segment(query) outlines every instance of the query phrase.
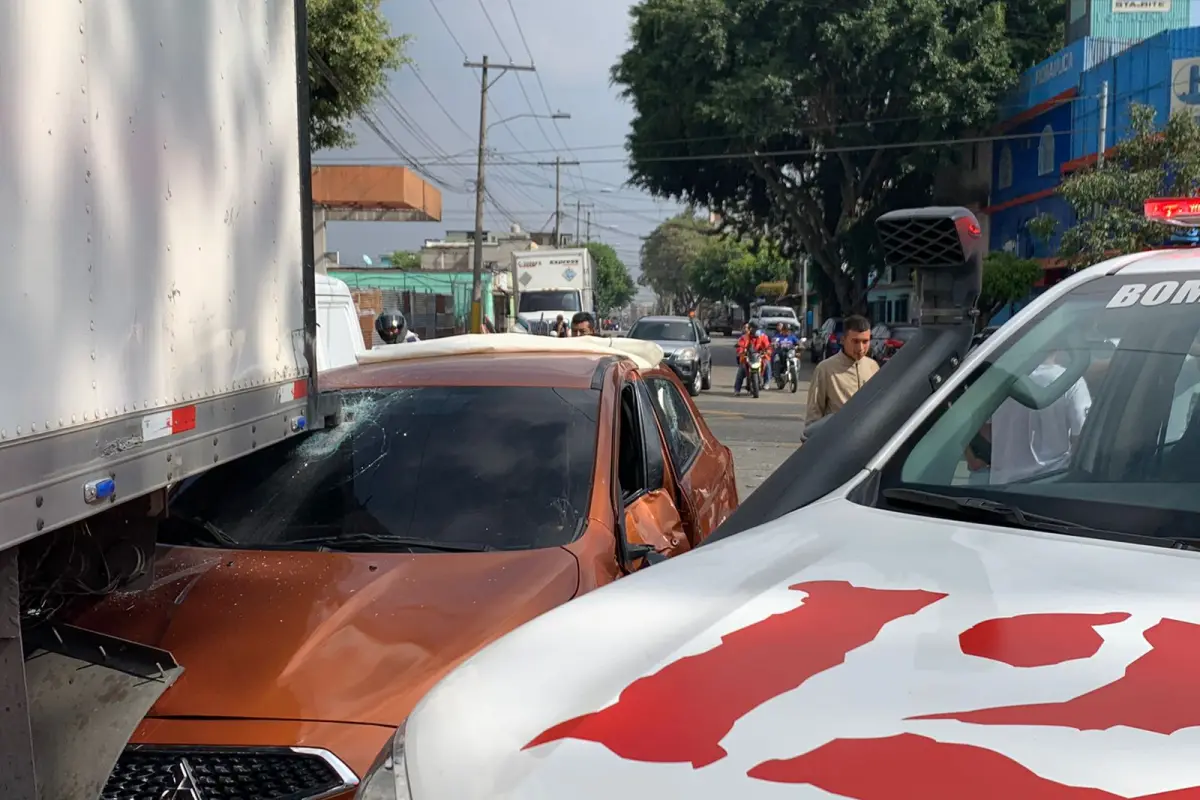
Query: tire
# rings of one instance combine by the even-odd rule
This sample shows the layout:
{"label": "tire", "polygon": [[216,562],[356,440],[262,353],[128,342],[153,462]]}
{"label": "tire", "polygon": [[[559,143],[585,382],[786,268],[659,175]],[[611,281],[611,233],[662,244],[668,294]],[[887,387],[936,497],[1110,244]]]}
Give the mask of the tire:
{"label": "tire", "polygon": [[751,370],[748,377],[750,395],[754,398],[758,398],[760,389],[759,386],[759,379],[758,372]]}
{"label": "tire", "polygon": [[690,396],[695,397],[700,394],[702,385],[701,369],[697,368],[696,374],[689,383],[687,388]]}
{"label": "tire", "polygon": [[792,373],[789,378],[790,386],[790,391],[795,394],[798,390],[798,374]]}
{"label": "tire", "polygon": [[702,390],[710,390],[712,385],[711,382],[711,373],[712,365],[710,360],[706,370],[704,370],[701,385]]}

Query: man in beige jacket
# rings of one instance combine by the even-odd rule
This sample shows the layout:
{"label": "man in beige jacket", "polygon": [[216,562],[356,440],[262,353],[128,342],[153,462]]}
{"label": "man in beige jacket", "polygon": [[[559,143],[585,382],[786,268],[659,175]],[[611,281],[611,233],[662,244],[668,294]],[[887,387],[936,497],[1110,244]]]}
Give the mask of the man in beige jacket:
{"label": "man in beige jacket", "polygon": [[879,369],[879,365],[867,355],[871,340],[869,320],[861,316],[855,315],[845,318],[843,325],[842,348],[840,352],[818,364],[814,370],[809,386],[806,424],[810,424],[839,410]]}

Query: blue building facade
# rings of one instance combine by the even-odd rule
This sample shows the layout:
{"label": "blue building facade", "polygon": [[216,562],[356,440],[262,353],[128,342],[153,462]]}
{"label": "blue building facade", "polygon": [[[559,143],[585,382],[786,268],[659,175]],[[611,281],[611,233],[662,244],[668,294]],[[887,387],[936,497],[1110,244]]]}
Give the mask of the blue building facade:
{"label": "blue building facade", "polygon": [[[1044,283],[1052,283],[1061,277],[1052,256],[1058,248],[1058,236],[1049,242],[1037,239],[1027,228],[1030,220],[1047,213],[1059,222],[1060,231],[1074,222],[1071,209],[1056,192],[1063,179],[1072,172],[1095,162],[1101,143],[1100,97],[1105,93],[1104,147],[1108,149],[1130,136],[1130,109],[1133,104],[1151,105],[1162,122],[1180,109],[1200,114],[1200,27],[1168,28],[1143,40],[1084,38],[1073,41],[1061,51],[1024,74],[1019,89],[1006,108],[993,151],[992,180],[989,208],[989,247],[994,250],[1005,250],[1027,258],[1041,259],[1048,272]],[[1190,23],[1193,4],[1200,13],[1200,0],[1175,0],[1174,11],[1158,19],[1164,26]],[[1111,6],[1118,0],[1092,0],[1088,13],[1099,13],[1099,2],[1109,2],[1109,20],[1123,20]]]}

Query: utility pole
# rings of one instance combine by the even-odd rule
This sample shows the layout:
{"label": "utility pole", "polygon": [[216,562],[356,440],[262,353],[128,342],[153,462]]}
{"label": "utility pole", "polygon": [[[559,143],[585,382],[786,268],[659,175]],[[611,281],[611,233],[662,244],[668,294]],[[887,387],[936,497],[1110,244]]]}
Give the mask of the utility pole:
{"label": "utility pole", "polygon": [[556,199],[555,222],[554,232],[555,242],[555,247],[561,246],[561,170],[561,166],[575,166],[579,165],[579,161],[563,161],[560,157],[556,157],[553,162],[538,162],[538,166],[555,166],[555,179]]}
{"label": "utility pole", "polygon": [[578,245],[581,241],[581,233],[580,229],[582,221],[582,213],[584,208],[590,209],[594,207],[593,203],[584,204],[581,200],[577,200],[576,206],[577,206],[575,218],[576,220],[576,232],[575,241]]}
{"label": "utility pole", "polygon": [[592,211],[589,209],[587,213],[586,224],[587,237],[587,241],[590,245],[591,241],[591,221]]}
{"label": "utility pole", "polygon": [[[470,318],[470,332],[479,334],[482,330],[482,278],[483,256],[483,233],[485,198],[485,185],[486,121],[488,89],[508,71],[536,71],[533,66],[509,64],[494,65],[489,63],[488,55],[483,55],[481,62],[464,61],[464,67],[481,70],[480,84],[481,88],[476,190],[472,299]],[[489,69],[495,69],[499,74],[489,83]]]}

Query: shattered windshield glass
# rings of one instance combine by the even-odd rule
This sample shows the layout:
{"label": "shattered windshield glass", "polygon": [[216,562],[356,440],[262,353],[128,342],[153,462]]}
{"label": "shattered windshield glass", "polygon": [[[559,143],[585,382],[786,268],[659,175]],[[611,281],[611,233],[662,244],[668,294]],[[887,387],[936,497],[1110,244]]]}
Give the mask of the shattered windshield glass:
{"label": "shattered windshield glass", "polygon": [[[301,435],[213,469],[177,487],[170,500],[170,515],[189,524],[164,525],[159,537],[166,543],[277,547],[294,541],[357,536],[396,537],[507,550],[560,546],[575,539],[587,517],[596,446],[599,392],[594,390],[515,387],[426,387],[342,392],[342,422],[335,427]],[[196,528],[217,532],[207,538],[197,536]]]}

